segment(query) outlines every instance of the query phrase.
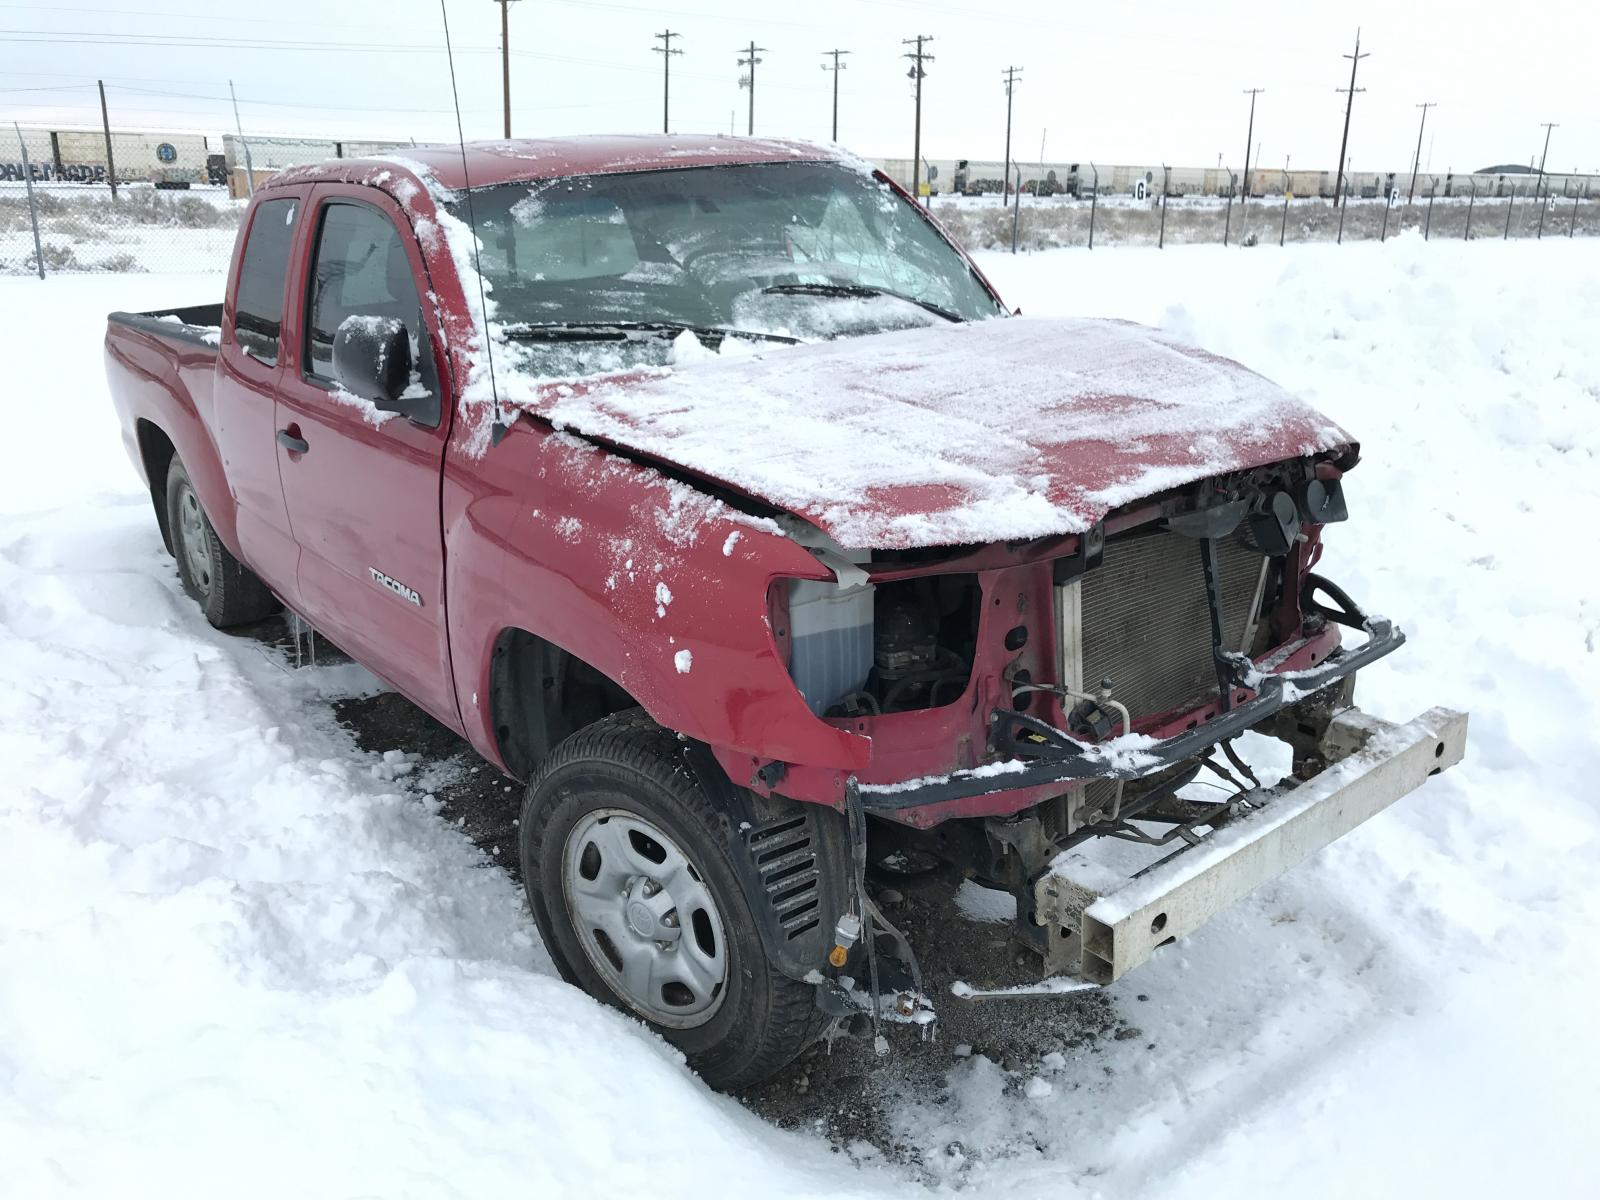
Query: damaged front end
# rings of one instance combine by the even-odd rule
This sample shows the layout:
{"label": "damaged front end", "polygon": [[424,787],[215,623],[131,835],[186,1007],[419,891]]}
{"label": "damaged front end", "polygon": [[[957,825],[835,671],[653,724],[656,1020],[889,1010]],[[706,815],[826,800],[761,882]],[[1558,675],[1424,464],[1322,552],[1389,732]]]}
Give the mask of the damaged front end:
{"label": "damaged front end", "polygon": [[[912,949],[873,906],[865,884],[864,856],[894,850],[929,854],[955,865],[967,877],[1017,896],[1017,938],[1039,956],[1044,986],[985,992],[962,985],[962,998],[1048,994],[1110,983],[1257,886],[1315,852],[1463,757],[1467,717],[1438,708],[1401,727],[1378,721],[1352,706],[1355,674],[1403,645],[1405,635],[1314,571],[1323,525],[1346,517],[1339,468],[1331,463],[1300,460],[1212,481],[1112,515],[1086,534],[1043,546],[1016,546],[918,562],[862,556],[844,566],[858,613],[871,604],[873,663],[841,670],[838,637],[825,679],[792,642],[782,647],[799,682],[821,718],[873,739],[872,765],[850,774],[759,763],[750,786],[832,803],[847,815],[857,867],[852,907],[836,936],[834,960],[818,969],[819,1001],[832,1011],[927,1024],[928,1007]],[[1293,774],[1275,786],[1263,787],[1231,743],[1246,730],[1280,738],[1293,749]],[[1128,878],[1110,876],[1080,851],[1098,837],[1172,850]],[[1183,792],[1203,771],[1224,788],[1219,799],[1196,801]],[[794,610],[776,609],[774,636],[786,637]],[[940,754],[940,771],[915,769]],[[1342,628],[1363,636],[1343,646]]]}

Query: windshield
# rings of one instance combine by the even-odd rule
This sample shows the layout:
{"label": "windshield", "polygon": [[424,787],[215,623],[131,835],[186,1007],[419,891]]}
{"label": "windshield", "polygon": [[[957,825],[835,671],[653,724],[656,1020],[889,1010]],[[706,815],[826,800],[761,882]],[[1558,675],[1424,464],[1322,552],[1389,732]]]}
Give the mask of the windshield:
{"label": "windshield", "polygon": [[[834,163],[777,163],[639,172],[491,186],[472,192],[473,214],[482,246],[480,269],[492,288],[497,318],[511,336],[530,338],[566,361],[566,369],[615,369],[619,343],[636,349],[626,360],[661,357],[661,333],[690,328],[723,346],[719,333],[813,340],[999,316],[1003,311],[957,251],[890,187],[850,167]],[[589,336],[570,340],[553,326],[586,326]],[[627,327],[614,338],[597,338],[595,327]],[[468,216],[464,199],[450,210],[464,221]]]}

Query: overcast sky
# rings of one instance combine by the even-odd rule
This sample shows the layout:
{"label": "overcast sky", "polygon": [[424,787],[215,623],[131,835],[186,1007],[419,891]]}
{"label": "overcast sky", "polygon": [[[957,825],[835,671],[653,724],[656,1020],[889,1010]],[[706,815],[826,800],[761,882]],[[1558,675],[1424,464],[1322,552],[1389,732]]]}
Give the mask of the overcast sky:
{"label": "overcast sky", "polygon": [[[673,63],[673,131],[744,131],[746,93],[739,88],[738,46],[753,39],[763,49],[756,77],[756,133],[827,139],[832,85],[820,52],[837,47],[851,51],[840,79],[840,142],[869,157],[910,157],[913,111],[902,38],[932,35],[924,90],[923,149],[928,158],[1000,158],[1006,117],[1001,68],[1023,67],[1015,102],[1014,153],[1029,159],[1085,161],[1238,166],[1244,152],[1249,86],[1263,87],[1255,124],[1263,164],[1332,169],[1337,155],[1350,53],[1359,24],[1363,51],[1349,150],[1354,169],[1408,169],[1415,148],[1419,101],[1435,101],[1423,145],[1424,170],[1463,170],[1538,157],[1546,121],[1556,121],[1548,169],[1600,172],[1600,107],[1594,84],[1600,6],[1575,2],[1337,3],[1147,0],[1070,6],[1057,0],[811,0],[798,4],[721,0],[516,0],[511,7],[513,131],[520,135],[660,130],[662,61],[651,35],[667,28],[683,33]],[[233,128],[227,81],[234,80],[245,132],[442,139],[454,134],[438,0],[88,0],[0,4],[0,112],[27,125],[98,122],[94,79],[106,80],[113,125],[218,132]],[[500,134],[499,5],[492,0],[448,0],[468,138]]]}

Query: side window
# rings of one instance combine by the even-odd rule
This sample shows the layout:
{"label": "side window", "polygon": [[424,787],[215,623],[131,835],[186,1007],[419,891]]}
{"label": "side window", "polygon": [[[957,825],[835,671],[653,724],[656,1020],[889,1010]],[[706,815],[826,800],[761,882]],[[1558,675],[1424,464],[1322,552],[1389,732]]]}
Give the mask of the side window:
{"label": "side window", "polygon": [[333,383],[333,342],[342,321],[354,315],[398,318],[410,333],[414,362],[418,363],[425,385],[429,384],[432,357],[425,352],[418,294],[404,242],[392,221],[384,213],[361,203],[332,202],[323,208],[310,280],[303,368],[308,376]]}
{"label": "side window", "polygon": [[236,302],[235,336],[243,352],[269,365],[277,364],[288,259],[300,200],[291,198],[265,200],[258,205],[252,220],[240,265]]}

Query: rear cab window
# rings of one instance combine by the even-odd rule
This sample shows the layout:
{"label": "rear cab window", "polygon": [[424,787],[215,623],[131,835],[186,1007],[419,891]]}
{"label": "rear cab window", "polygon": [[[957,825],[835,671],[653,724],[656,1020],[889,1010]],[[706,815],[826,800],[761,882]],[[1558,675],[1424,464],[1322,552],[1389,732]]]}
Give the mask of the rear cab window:
{"label": "rear cab window", "polygon": [[240,262],[235,303],[235,339],[244,353],[268,365],[277,365],[280,345],[288,264],[301,200],[297,197],[264,200],[256,206]]}

